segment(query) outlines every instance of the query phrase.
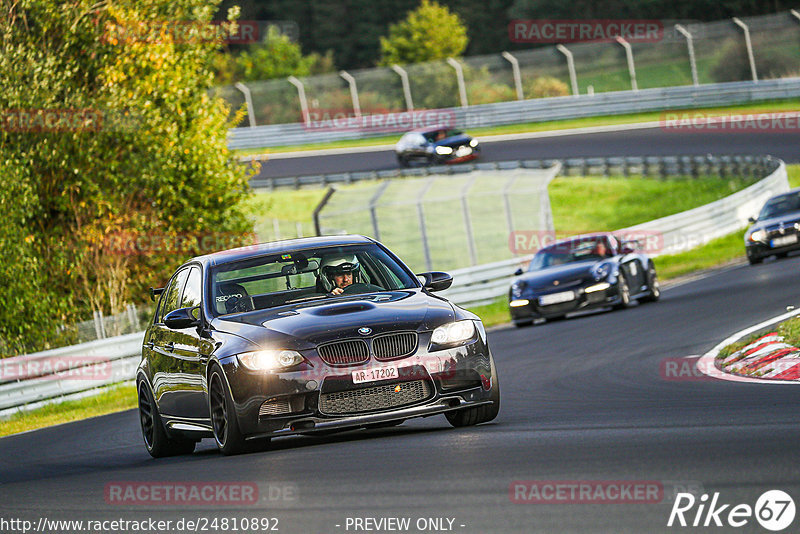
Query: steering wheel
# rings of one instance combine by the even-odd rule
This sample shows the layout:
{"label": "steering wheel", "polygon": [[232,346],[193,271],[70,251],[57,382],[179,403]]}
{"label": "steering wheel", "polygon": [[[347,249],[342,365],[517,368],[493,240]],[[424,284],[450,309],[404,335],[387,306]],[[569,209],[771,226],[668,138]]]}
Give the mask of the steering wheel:
{"label": "steering wheel", "polygon": [[354,294],[371,292],[378,291],[382,291],[382,288],[379,287],[372,284],[360,283],[354,283],[344,288],[342,294]]}

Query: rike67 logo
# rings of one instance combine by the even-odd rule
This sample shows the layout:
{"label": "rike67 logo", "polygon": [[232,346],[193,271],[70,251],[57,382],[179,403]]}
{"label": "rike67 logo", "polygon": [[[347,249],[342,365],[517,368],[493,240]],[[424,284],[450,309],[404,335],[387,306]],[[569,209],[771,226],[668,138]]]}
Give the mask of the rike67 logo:
{"label": "rike67 logo", "polygon": [[794,501],[787,493],[780,490],[769,490],[762,494],[757,500],[753,508],[748,504],[740,504],[732,505],[728,503],[723,504],[720,500],[720,492],[715,492],[709,501],[709,494],[702,494],[698,500],[691,493],[679,493],[676,497],[667,523],[667,527],[678,526],[704,527],[715,526],[719,527],[726,526],[737,528],[747,525],[754,517],[760,526],[771,531],[782,531],[791,525],[795,517],[796,510]]}

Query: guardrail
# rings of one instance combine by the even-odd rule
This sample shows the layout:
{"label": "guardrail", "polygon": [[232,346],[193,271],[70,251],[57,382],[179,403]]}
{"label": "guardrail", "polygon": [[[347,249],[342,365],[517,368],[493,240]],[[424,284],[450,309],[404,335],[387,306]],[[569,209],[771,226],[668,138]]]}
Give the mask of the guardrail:
{"label": "guardrail", "polygon": [[68,399],[81,397],[94,390],[99,391],[110,385],[132,380],[141,357],[143,332],[98,340],[71,346],[0,360],[0,416],[6,416],[18,411],[32,409],[56,398]]}
{"label": "guardrail", "polygon": [[[734,82],[601,93],[596,94],[533,99],[444,109],[436,115],[448,117],[449,126],[461,128],[478,128],[530,122],[537,122],[597,116],[626,114],[674,109],[688,109],[800,97],[800,77],[757,81]],[[294,123],[234,129],[229,130],[229,149],[262,148],[369,138],[388,135],[385,127],[375,130],[351,128],[314,128],[313,124]],[[373,122],[381,124],[398,124],[397,134],[415,128],[404,112],[379,115]]]}
{"label": "guardrail", "polygon": [[772,170],[770,158],[765,156],[737,155],[705,156],[680,156],[610,157],[581,157],[562,159],[538,159],[441,165],[415,168],[284,177],[269,178],[251,181],[250,186],[255,189],[300,188],[310,186],[325,186],[337,184],[349,184],[361,181],[448,174],[468,173],[477,170],[546,169],[561,163],[561,175],[593,175],[608,176],[615,173],[623,175],[638,174],[647,177],[653,176],[664,177],[681,175],[690,176],[706,175],[729,176],[749,176],[764,175]]}
{"label": "guardrail", "polygon": [[[664,253],[674,252],[679,245],[686,245],[685,235],[694,235],[700,243],[731,232],[745,225],[748,217],[754,215],[767,197],[789,189],[786,168],[782,161],[768,156],[727,156],[723,157],[606,158],[577,158],[561,161],[561,173],[568,174],[573,172],[607,174],[617,168],[626,168],[631,172],[643,167],[665,175],[675,173],[698,174],[738,175],[769,174],[765,178],[745,189],[708,205],[622,230],[622,232],[642,231],[661,232],[664,237]],[[141,332],[43,352],[0,360],[0,416],[31,409],[54,399],[85,396],[113,384],[132,380],[141,355],[143,333]],[[475,305],[491,301],[507,292],[515,270],[529,260],[530,255],[490,264],[452,271],[454,285],[441,294],[461,305]],[[548,165],[537,162],[538,168],[560,164],[557,160],[546,160]]]}

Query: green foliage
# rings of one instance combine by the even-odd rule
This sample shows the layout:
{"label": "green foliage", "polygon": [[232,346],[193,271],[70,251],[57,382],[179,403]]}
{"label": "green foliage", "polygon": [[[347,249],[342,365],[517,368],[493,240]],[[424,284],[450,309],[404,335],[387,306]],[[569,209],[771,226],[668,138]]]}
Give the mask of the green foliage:
{"label": "green foliage", "polygon": [[406,20],[391,26],[388,38],[381,38],[381,65],[415,63],[460,56],[466,48],[468,42],[467,31],[458,15],[451,13],[449,9],[431,0],[422,0],[420,7],[409,13]]}
{"label": "green foliage", "polygon": [[532,98],[554,97],[559,96],[566,96],[570,94],[570,90],[566,83],[556,78],[547,76],[541,76],[534,79],[529,86],[525,96]]}
{"label": "green foliage", "polygon": [[214,64],[217,75],[216,83],[220,85],[228,85],[236,82],[257,81],[288,77],[293,75],[299,77],[333,71],[334,67],[332,53],[322,55],[314,53],[304,57],[299,44],[291,41],[289,37],[283,34],[274,26],[270,26],[263,41],[234,56],[221,52],[215,55]]}
{"label": "green foliage", "polygon": [[[743,39],[728,39],[723,45],[711,70],[712,79],[716,82],[725,82],[751,80],[752,74],[745,44]],[[759,79],[777,78],[786,75],[796,69],[798,64],[795,54],[783,47],[777,48],[758,47],[754,51],[756,68]]]}
{"label": "green foliage", "polygon": [[[144,300],[147,286],[159,286],[179,263],[203,250],[196,237],[217,233],[240,235],[249,227],[239,205],[248,190],[248,170],[232,160],[227,150],[228,110],[223,101],[207,96],[213,83],[212,60],[220,41],[201,32],[214,13],[213,6],[200,0],[158,0],[99,3],[83,0],[64,5],[54,0],[23,0],[4,7],[5,15],[0,21],[0,110],[26,110],[41,119],[41,110],[66,121],[57,129],[40,122],[33,128],[6,120],[0,134],[0,205],[8,217],[0,229],[0,283],[4,288],[0,302],[0,336],[9,352],[47,348],[53,342],[56,326],[85,318],[94,309],[117,313],[126,301]],[[146,237],[145,249],[120,245]],[[20,115],[6,111],[6,117],[18,122]]]}

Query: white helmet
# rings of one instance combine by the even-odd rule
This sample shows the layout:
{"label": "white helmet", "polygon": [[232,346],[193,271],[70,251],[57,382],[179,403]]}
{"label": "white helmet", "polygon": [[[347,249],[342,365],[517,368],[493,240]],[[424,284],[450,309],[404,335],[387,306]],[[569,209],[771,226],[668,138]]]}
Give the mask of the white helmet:
{"label": "white helmet", "polygon": [[325,257],[321,262],[320,271],[322,273],[324,282],[328,283],[334,288],[333,276],[348,273],[352,273],[355,281],[360,271],[360,265],[356,256],[352,254],[334,254]]}

